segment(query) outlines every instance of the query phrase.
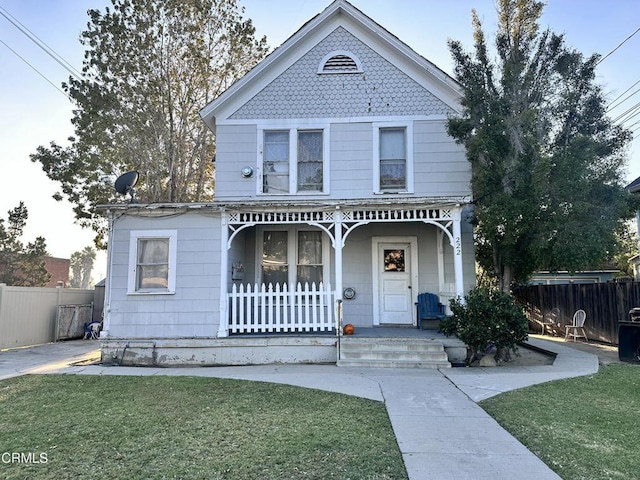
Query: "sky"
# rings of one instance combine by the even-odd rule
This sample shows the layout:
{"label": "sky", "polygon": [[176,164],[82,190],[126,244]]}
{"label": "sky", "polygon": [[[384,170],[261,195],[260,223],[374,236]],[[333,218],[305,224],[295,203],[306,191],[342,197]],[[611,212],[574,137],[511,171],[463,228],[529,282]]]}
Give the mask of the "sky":
{"label": "sky", "polygon": [[[1,15],[0,17],[0,188],[0,218],[7,218],[7,212],[23,201],[30,212],[23,241],[32,241],[38,236],[44,236],[50,255],[68,259],[71,254],[93,244],[93,232],[75,225],[71,203],[66,201],[56,202],[52,197],[59,186],[48,179],[39,165],[31,162],[29,157],[40,145],[47,146],[53,141],[63,145],[73,132],[71,122],[73,105],[59,89],[61,83],[68,79],[70,73]],[[640,3],[636,0],[548,0],[540,26],[565,35],[567,44],[587,55],[612,53],[597,66],[597,79],[613,104],[611,115],[614,119],[640,102],[640,93],[624,99],[640,88],[640,64],[640,32],[618,46],[640,27]],[[492,39],[497,26],[495,0],[351,0],[352,4],[442,70],[451,74],[453,65],[447,46],[447,39],[459,40],[469,51],[472,47],[471,9],[478,11],[488,38]],[[101,9],[110,4],[110,0],[0,0],[0,12],[12,16],[75,69],[81,71],[84,49],[78,40],[88,21],[87,9]],[[244,17],[252,19],[258,37],[265,35],[271,48],[277,47],[309,20],[330,4],[330,0],[237,0],[245,8]],[[636,139],[631,146],[626,177],[629,182],[640,176],[640,140]],[[94,267],[93,280],[99,281],[106,273],[106,254],[100,253]],[[640,137],[640,115],[625,123]],[[630,88],[629,92],[614,100]]]}

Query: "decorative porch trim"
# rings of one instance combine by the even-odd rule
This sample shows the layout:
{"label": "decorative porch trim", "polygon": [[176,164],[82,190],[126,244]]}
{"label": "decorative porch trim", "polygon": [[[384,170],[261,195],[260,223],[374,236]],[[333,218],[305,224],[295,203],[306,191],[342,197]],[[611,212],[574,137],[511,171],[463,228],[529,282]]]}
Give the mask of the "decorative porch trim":
{"label": "decorative porch trim", "polygon": [[[449,230],[456,207],[438,208],[386,208],[370,209],[342,208],[336,205],[335,210],[301,210],[292,211],[288,206],[286,211],[228,211],[228,226],[231,233],[226,241],[229,249],[235,236],[244,229],[253,226],[267,224],[296,224],[305,223],[319,228],[326,232],[330,239],[333,247],[336,248],[336,232],[335,225],[341,224],[343,229],[341,247],[345,246],[348,235],[358,227],[370,223],[419,221],[439,227],[448,236],[451,246],[454,247],[454,239],[452,234]],[[342,215],[340,220],[338,214]]]}

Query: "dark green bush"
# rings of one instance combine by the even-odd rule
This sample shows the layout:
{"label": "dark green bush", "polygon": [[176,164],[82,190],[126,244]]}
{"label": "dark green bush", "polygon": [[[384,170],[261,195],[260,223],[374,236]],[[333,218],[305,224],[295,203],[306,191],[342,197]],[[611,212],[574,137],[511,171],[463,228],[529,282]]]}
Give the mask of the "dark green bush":
{"label": "dark green bush", "polygon": [[527,339],[527,321],[522,308],[516,305],[512,296],[496,289],[478,287],[468,292],[464,303],[457,299],[450,300],[450,308],[453,315],[441,322],[440,331],[447,336],[455,335],[469,347],[470,351],[466,363],[470,363],[479,355],[495,349],[498,353],[497,359],[509,359],[509,351],[516,348],[516,344]]}

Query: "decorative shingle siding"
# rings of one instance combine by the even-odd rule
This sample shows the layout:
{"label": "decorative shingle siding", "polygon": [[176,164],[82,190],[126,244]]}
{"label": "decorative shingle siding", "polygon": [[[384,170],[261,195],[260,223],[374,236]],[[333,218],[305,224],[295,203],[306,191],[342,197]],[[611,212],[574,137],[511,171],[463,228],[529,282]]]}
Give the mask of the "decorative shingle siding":
{"label": "decorative shingle siding", "polygon": [[[393,116],[398,115],[432,115],[453,113],[452,109],[400,70],[340,26],[237,111],[229,118],[236,119],[324,118]],[[362,63],[363,74],[317,74],[319,64],[326,54],[335,50],[351,51]]]}

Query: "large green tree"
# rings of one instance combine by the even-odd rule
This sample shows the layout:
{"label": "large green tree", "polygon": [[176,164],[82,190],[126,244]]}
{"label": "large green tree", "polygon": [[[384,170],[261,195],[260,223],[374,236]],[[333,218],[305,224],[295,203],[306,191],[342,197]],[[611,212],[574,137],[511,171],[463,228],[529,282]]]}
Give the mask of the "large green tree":
{"label": "large green tree", "polygon": [[35,241],[24,244],[21,239],[28,216],[28,211],[24,203],[20,202],[18,206],[8,212],[8,220],[0,219],[0,283],[16,286],[44,286],[50,281],[50,275],[46,269],[45,258],[48,254],[44,237],[37,237]]}
{"label": "large green tree", "polygon": [[95,205],[116,200],[114,190],[103,181],[130,170],[139,170],[141,180],[135,190],[140,202],[180,202],[205,201],[212,198],[214,185],[213,161],[215,150],[214,138],[198,115],[199,110],[255,65],[266,53],[266,37],[257,41],[251,20],[244,20],[236,0],[112,0],[113,8],[88,11],[90,20],[79,41],[86,47],[82,78],[71,77],[63,86],[75,105],[72,122],[76,133],[65,147],[53,142],[47,147],[39,147],[31,160],[40,163],[47,176],[61,185],[61,191],[54,197],[59,200],[66,196],[74,206],[75,215],[80,224],[100,231],[105,225],[95,210]]}
{"label": "large green tree", "polygon": [[473,11],[474,51],[466,52],[460,42],[449,40],[449,46],[455,65],[455,76],[463,90],[463,114],[448,121],[448,132],[459,142],[465,145],[472,170],[477,257],[482,269],[494,277],[502,290],[508,290],[513,282],[524,281],[537,269],[568,269],[572,271],[596,265],[604,259],[615,244],[616,232],[622,227],[622,219],[632,217],[632,200],[623,186],[629,132],[613,124],[606,114],[606,101],[600,86],[594,81],[599,55],[587,57],[567,46],[564,37],[548,30],[540,32],[538,23],[545,4],[534,0],[499,0],[497,4],[499,17],[494,52],[490,50],[477,14]]}

